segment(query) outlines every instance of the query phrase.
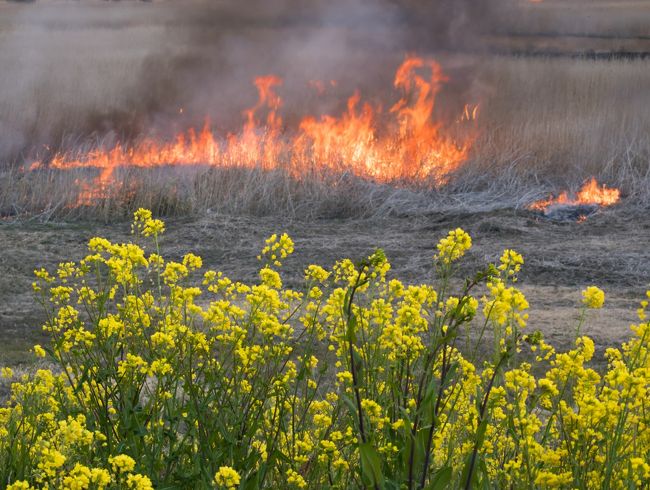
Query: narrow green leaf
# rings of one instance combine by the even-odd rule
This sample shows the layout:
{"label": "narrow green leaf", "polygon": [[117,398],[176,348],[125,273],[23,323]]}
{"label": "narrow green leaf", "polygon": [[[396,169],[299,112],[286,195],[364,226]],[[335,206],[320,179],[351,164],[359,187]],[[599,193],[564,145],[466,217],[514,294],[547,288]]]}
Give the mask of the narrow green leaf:
{"label": "narrow green leaf", "polygon": [[362,476],[368,481],[371,486],[382,488],[384,487],[384,481],[381,469],[381,461],[377,452],[373,446],[369,443],[364,443],[359,446],[361,461]]}
{"label": "narrow green leaf", "polygon": [[347,320],[347,324],[346,339],[350,342],[354,344],[356,343],[356,334],[357,320],[355,315],[351,313]]}
{"label": "narrow green leaf", "polygon": [[435,472],[428,484],[425,488],[428,490],[440,490],[448,488],[452,477],[452,468],[448,466],[444,466]]}

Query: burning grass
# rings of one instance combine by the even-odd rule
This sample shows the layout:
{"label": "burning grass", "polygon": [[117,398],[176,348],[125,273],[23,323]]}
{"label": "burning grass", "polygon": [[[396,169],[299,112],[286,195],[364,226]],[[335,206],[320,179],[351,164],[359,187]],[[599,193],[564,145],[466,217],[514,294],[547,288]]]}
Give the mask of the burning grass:
{"label": "burning grass", "polygon": [[[337,73],[317,73],[323,81],[294,80],[298,71],[310,70],[311,44],[304,52],[291,45],[289,60],[277,60],[279,67],[253,56],[259,48],[299,34],[299,16],[273,21],[273,12],[264,12],[261,26],[235,14],[231,31],[245,31],[242,51],[218,60],[221,67],[241,66],[241,59],[252,59],[245,70],[213,71],[196,83],[168,86],[179,72],[209,59],[215,50],[205,29],[199,29],[205,44],[192,44],[185,30],[195,27],[171,22],[173,7],[163,2],[157,6],[124,5],[110,21],[101,16],[106,5],[37,7],[44,17],[23,15],[0,20],[0,60],[7,69],[0,72],[0,150],[30,164],[29,149],[43,140],[54,144],[49,150],[39,146],[41,166],[30,171],[4,165],[0,170],[0,214],[66,218],[88,216],[114,220],[143,205],[167,214],[201,213],[207,210],[297,216],[358,216],[422,212],[456,206],[466,209],[523,208],[551,194],[575,188],[594,176],[600,183],[619,190],[627,203],[643,206],[650,204],[650,116],[648,112],[649,61],[527,58],[451,53],[410,57],[393,79],[392,94],[379,87],[390,87],[387,66],[397,67],[405,51],[382,47],[377,39],[350,42],[349,27],[332,21],[317,32],[329,42],[343,36],[342,56],[323,59],[325,69],[337,68]],[[253,68],[258,73],[276,72],[285,77],[259,77],[255,83],[260,102],[253,104],[254,95],[242,81],[251,79]],[[28,47],[22,59],[13,55],[10,40]],[[553,11],[548,2],[531,6],[540,15]],[[312,87],[311,96],[298,95],[297,84]],[[201,129],[202,119],[209,113],[214,123]],[[95,30],[90,37],[78,25],[92,25]],[[373,55],[380,48],[385,55],[379,63]],[[602,28],[595,24],[584,29],[596,33]],[[329,77],[340,77],[340,83],[333,88]],[[178,101],[189,102],[180,115]],[[361,91],[353,93],[360,79]],[[102,46],[111,46],[107,56]]]}
{"label": "burning grass", "polygon": [[[439,64],[432,60],[413,56],[406,59],[397,70],[393,86],[402,93],[401,97],[382,114],[383,108],[362,101],[358,92],[348,99],[346,112],[340,116],[302,117],[295,132],[285,128],[279,111],[283,102],[275,90],[283,81],[274,75],[257,77],[254,81],[259,98],[254,106],[244,111],[245,121],[241,130],[221,138],[216,136],[207,123],[200,133],[190,130],[169,143],[147,138],[132,146],[117,145],[110,149],[99,148],[82,154],[60,153],[53,156],[47,165],[51,169],[66,171],[74,169],[99,169],[99,176],[90,182],[79,181],[79,205],[93,205],[99,199],[111,199],[118,188],[124,188],[126,182],[116,180],[115,170],[120,167],[145,168],[201,165],[222,168],[240,168],[267,171],[281,170],[297,181],[313,178],[320,181],[325,174],[350,174],[369,181],[413,183],[425,186],[436,186],[445,182],[449,174],[466,160],[470,142],[458,143],[444,134],[442,124],[432,118],[435,100],[442,83],[447,80]],[[470,121],[476,117],[476,108],[466,108],[459,120]],[[44,164],[37,162],[30,166],[30,171],[42,168]]]}
{"label": "burning grass", "polygon": [[620,191],[617,189],[611,189],[606,186],[599,186],[596,179],[592,178],[586,183],[582,187],[575,195],[575,197],[570,197],[568,192],[562,192],[556,197],[552,196],[545,200],[537,201],[530,205],[530,209],[541,211],[546,211],[553,206],[567,206],[591,205],[607,207],[618,203],[620,199]]}
{"label": "burning grass", "polygon": [[[483,68],[477,79],[502,88],[490,95],[482,95],[480,108],[470,105],[446,125],[436,119],[435,109],[439,90],[454,84],[453,79],[444,84],[442,74],[433,61],[410,57],[403,66],[409,76],[386,111],[363,101],[356,93],[349,100],[347,110],[338,116],[302,117],[290,132],[283,123],[278,78],[258,78],[259,102],[244,113],[243,130],[221,136],[207,126],[200,132],[186,131],[170,142],[149,136],[132,145],[101,145],[55,155],[48,164],[35,165],[31,171],[5,170],[0,186],[3,215],[41,214],[46,217],[98,216],[108,220],[121,217],[143,205],[167,214],[200,213],[206,211],[302,216],[358,216],[425,212],[454,206],[483,210],[498,207],[524,208],[552,193],[574,188],[595,176],[605,185],[622,192],[631,204],[644,205],[650,202],[648,160],[650,152],[650,119],[645,111],[639,111],[648,80],[645,62],[500,59]],[[583,93],[579,100],[570,95],[581,89]],[[620,92],[621,83],[626,86],[625,97]]]}

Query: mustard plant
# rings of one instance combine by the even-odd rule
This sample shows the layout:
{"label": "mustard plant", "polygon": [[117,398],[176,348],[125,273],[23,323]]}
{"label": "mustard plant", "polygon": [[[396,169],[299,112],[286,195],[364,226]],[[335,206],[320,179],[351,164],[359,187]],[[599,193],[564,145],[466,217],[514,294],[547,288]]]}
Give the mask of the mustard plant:
{"label": "mustard plant", "polygon": [[0,412],[0,484],[12,489],[53,488],[77,489],[158,488],[370,488],[377,489],[508,488],[647,488],[650,483],[650,423],[647,300],[642,301],[630,340],[606,353],[608,368],[600,373],[587,365],[596,352],[592,339],[580,334],[590,309],[602,307],[606,296],[596,286],[585,289],[574,348],[561,353],[546,343],[540,333],[528,329],[527,300],[515,285],[525,259],[512,249],[462,283],[455,280],[458,265],[473,244],[469,234],[458,228],[440,240],[431,258],[435,276],[430,284],[408,285],[390,277],[390,264],[381,249],[357,263],[345,258],[328,269],[313,264],[306,269],[302,289],[285,288],[280,270],[295,248],[288,235],[272,235],[262,247],[258,280],[251,284],[234,281],[218,271],[204,269],[201,257],[189,253],[177,262],[163,256],[165,224],[143,208],[134,214],[134,243],[115,244],[104,238],[91,238],[88,255],[77,262],[62,263],[55,271],[37,270],[34,290],[47,315],[48,346],[34,346],[34,354],[52,366],[17,378],[8,366],[1,374],[13,380],[10,397]]}

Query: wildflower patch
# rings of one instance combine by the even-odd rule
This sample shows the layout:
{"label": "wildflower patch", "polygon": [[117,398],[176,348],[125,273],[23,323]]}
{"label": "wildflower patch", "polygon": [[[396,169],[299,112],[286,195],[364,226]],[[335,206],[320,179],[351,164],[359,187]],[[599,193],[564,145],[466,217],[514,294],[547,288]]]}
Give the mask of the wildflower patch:
{"label": "wildflower patch", "polygon": [[[528,302],[516,283],[525,259],[512,249],[457,287],[451,282],[459,262],[472,245],[472,238],[460,228],[448,233],[432,251],[433,284],[408,285],[390,277],[390,264],[380,249],[360,262],[343,259],[329,269],[310,264],[302,289],[285,288],[280,270],[295,248],[289,235],[271,236],[261,250],[259,280],[251,285],[231,280],[220,271],[204,270],[201,258],[189,253],[179,262],[167,261],[159,244],[166,225],[145,209],[135,213],[134,243],[117,244],[101,237],[89,240],[89,254],[78,262],[63,262],[56,271],[37,270],[33,291],[50,318],[44,326],[51,343],[34,347],[34,355],[55,365],[18,378],[8,366],[1,369],[2,376],[13,380],[10,399],[0,410],[0,485],[12,489],[54,488],[97,489],[200,488],[638,488],[650,486],[650,407],[647,402],[650,376],[648,301],[642,301],[628,342],[607,350],[608,370],[599,373],[588,365],[595,354],[594,341],[581,333],[592,308],[602,308],[606,294],[593,285],[575,299],[581,309],[574,348],[558,352],[528,325]],[[478,344],[489,347],[478,360]],[[465,345],[466,338],[476,338],[477,346]]]}

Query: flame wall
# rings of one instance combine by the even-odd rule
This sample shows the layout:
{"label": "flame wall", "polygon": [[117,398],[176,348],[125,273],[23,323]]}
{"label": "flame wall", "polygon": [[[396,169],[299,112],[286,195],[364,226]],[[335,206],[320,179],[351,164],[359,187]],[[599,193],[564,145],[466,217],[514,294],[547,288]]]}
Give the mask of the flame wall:
{"label": "flame wall", "polygon": [[[316,116],[343,109],[349,94],[357,88],[366,93],[390,85],[393,68],[408,51],[426,52],[468,38],[473,29],[467,27],[480,1],[433,2],[439,11],[423,7],[421,2],[348,0],[344,1],[253,0],[217,2],[186,0],[182,2],[41,2],[19,5],[0,2],[0,162],[21,158],[33,149],[70,147],[84,143],[87,137],[130,139],[153,129],[167,137],[183,129],[200,126],[207,115],[219,126],[228,129],[239,123],[240,112],[256,94],[248,82],[259,73],[280,73],[285,79],[285,88],[293,94],[284,107],[285,118],[302,117],[307,104]],[[317,101],[304,86],[309,79],[338,80],[339,96]]]}

